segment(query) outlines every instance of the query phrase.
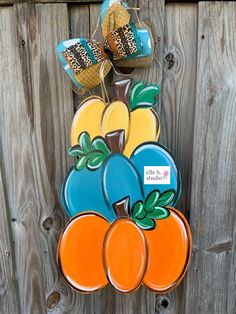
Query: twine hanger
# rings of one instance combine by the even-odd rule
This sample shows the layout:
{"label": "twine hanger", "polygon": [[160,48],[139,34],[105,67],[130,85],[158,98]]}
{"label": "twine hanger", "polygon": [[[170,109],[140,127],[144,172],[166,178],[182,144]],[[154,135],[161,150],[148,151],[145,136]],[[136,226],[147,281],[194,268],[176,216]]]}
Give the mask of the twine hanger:
{"label": "twine hanger", "polygon": [[[110,62],[114,72],[119,76],[128,77],[130,78],[130,74],[122,73],[118,71],[117,70],[112,62],[108,59],[104,61],[101,64],[99,72],[99,76],[101,81],[100,86],[101,84],[101,90],[102,98],[106,101],[107,101],[108,106],[110,104],[110,100],[108,94],[108,93],[105,82],[105,66],[107,62]],[[161,85],[160,84],[162,80],[162,66],[160,62],[157,57],[154,57],[154,59],[157,63],[159,67],[160,71],[160,77],[158,81],[152,84],[159,85]]]}

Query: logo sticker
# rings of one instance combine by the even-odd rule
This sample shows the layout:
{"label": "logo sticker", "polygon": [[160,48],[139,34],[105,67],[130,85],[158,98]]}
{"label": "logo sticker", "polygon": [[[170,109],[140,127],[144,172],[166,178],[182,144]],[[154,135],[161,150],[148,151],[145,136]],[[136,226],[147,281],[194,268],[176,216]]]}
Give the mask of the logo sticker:
{"label": "logo sticker", "polygon": [[144,166],[144,184],[170,184],[170,177],[171,167],[169,166]]}

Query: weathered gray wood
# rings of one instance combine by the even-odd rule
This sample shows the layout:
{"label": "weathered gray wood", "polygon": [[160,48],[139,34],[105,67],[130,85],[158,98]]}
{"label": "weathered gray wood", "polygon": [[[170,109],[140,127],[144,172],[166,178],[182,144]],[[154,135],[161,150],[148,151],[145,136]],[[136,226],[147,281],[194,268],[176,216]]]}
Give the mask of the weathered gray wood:
{"label": "weathered gray wood", "polygon": [[[197,5],[193,4],[168,4],[166,7],[165,32],[164,51],[164,69],[162,89],[162,100],[160,107],[161,135],[160,142],[168,148],[175,158],[181,172],[183,184],[182,197],[177,207],[186,215],[189,215],[190,205],[190,195],[191,191],[190,187],[191,179],[193,131],[193,125],[195,106],[195,100],[196,62],[197,54],[196,50],[197,38]],[[168,313],[183,313],[184,298],[183,297],[184,285],[183,283],[176,289],[167,295],[162,297],[160,301],[162,304],[166,304],[166,308],[162,308],[163,312],[168,311]]]}
{"label": "weathered gray wood", "polygon": [[35,203],[36,197],[35,192],[33,168],[34,162],[31,147],[31,121],[30,117],[31,105],[28,98],[28,90],[31,87],[27,84],[24,69],[28,65],[21,54],[22,45],[21,40],[16,33],[16,16],[13,11],[6,23],[5,37],[1,37],[1,41],[4,40],[4,48],[2,52],[1,73],[4,73],[0,86],[2,103],[0,107],[2,120],[0,127],[3,155],[3,165],[7,179],[6,183],[7,199],[9,206],[12,219],[12,227],[16,261],[15,260],[18,283],[21,308],[22,313],[32,313],[34,308],[36,313],[45,313],[46,311],[44,296],[44,282],[42,274],[42,264],[40,246],[40,241],[37,214]]}
{"label": "weathered gray wood", "polygon": [[197,38],[197,4],[167,4],[166,9],[165,42],[164,45],[164,71],[161,109],[160,117],[161,121],[161,142],[166,145],[174,156],[181,172],[182,178],[182,183],[183,187],[181,201],[179,204],[181,211],[188,215],[190,203],[190,195],[191,191],[190,187],[191,177],[193,139],[193,125],[194,119],[196,86]]}
{"label": "weathered gray wood", "polygon": [[[163,305],[165,305],[166,297],[159,297],[155,294],[144,287],[141,287],[138,291],[132,294],[129,298],[125,295],[121,295],[116,292],[116,302],[115,313],[153,313],[160,312],[167,309]],[[142,0],[138,1],[133,1],[130,3],[130,7],[139,7],[140,9],[139,16],[141,20],[145,22],[153,28],[157,42],[157,47],[158,47],[156,56],[160,62],[162,67],[163,61],[163,54],[164,32],[165,10],[165,1],[160,1],[150,0],[148,1]],[[156,61],[152,66],[148,68],[136,68],[128,75],[135,80],[142,80],[147,83],[155,83],[161,80],[162,70]],[[115,79],[119,79],[123,76],[114,75]]]}
{"label": "weathered gray wood", "polygon": [[0,6],[10,5],[15,4],[21,4],[25,3],[29,4],[34,3],[34,4],[39,3],[73,3],[91,3],[95,2],[98,3],[103,1],[101,0],[0,0]]}
{"label": "weathered gray wood", "polygon": [[59,195],[60,185],[70,163],[66,153],[69,142],[69,129],[73,113],[72,93],[60,68],[55,51],[56,42],[69,37],[67,13],[67,5],[62,4],[54,5],[17,5],[15,14],[9,22],[7,36],[4,42],[7,46],[1,65],[1,70],[5,74],[3,83],[0,88],[3,96],[1,132],[3,152],[3,159],[7,180],[6,188],[11,215],[13,221],[12,225],[15,248],[17,275],[22,313],[46,313],[46,304],[50,310],[54,308],[56,312],[63,312],[76,306],[76,295],[65,283],[59,275],[55,261],[57,241],[61,230],[64,225],[64,216],[59,204]]}
{"label": "weathered gray wood", "polygon": [[[17,313],[18,307],[21,313],[114,313],[118,314],[149,313],[213,313],[232,314],[236,312],[236,270],[235,179],[235,154],[236,108],[235,104],[236,50],[236,3],[200,3],[198,12],[195,4],[169,4],[164,7],[164,1],[130,1],[131,6],[142,6],[141,17],[152,22],[160,40],[158,52],[158,57],[163,66],[163,89],[160,107],[161,128],[161,140],[171,151],[179,164],[183,177],[183,198],[178,207],[190,218],[194,244],[193,256],[185,283],[168,295],[158,296],[144,288],[129,295],[118,294],[109,286],[94,295],[81,295],[71,290],[60,276],[55,262],[56,248],[59,234],[65,223],[65,218],[59,204],[59,191],[61,182],[72,161],[67,156],[66,150],[69,145],[69,130],[73,114],[73,98],[69,82],[57,59],[54,47],[58,41],[69,38],[67,4],[20,4],[14,7],[0,7],[0,47],[1,59],[0,94],[1,98],[0,115],[0,128],[2,151],[0,158],[0,168],[4,170],[0,177],[0,274],[0,313]],[[97,21],[99,9],[97,4],[69,5],[71,37],[91,36]],[[131,74],[148,82],[153,82],[159,78],[158,66],[154,65],[151,69],[136,70]],[[74,102],[77,106],[79,99],[76,95]],[[197,88],[194,86],[197,72]]]}
{"label": "weathered gray wood", "polygon": [[[11,229],[9,221],[8,212],[8,208],[7,201],[4,189],[3,182],[2,170],[0,168],[0,213],[1,217],[0,222],[0,231],[1,229],[0,237],[0,279],[0,313],[5,314],[18,313],[18,307],[19,301],[18,297],[17,282],[15,276],[15,271],[13,254],[11,234]],[[1,18],[3,13],[0,13]]]}
{"label": "weathered gray wood", "polygon": [[[14,258],[14,254],[13,243],[12,239],[8,205],[6,192],[4,186],[4,182],[6,179],[4,175],[4,171],[2,163],[2,148],[0,143],[0,218],[0,262],[0,313],[5,314],[18,313],[18,306],[19,302],[18,295],[17,282],[15,276]],[[3,49],[5,49],[3,46],[4,41],[7,40],[6,36],[7,32],[6,32],[8,21],[12,20],[13,8],[2,8],[0,11],[0,36],[3,40],[0,43],[0,54],[4,57]],[[1,117],[0,122],[1,123],[3,122]]]}
{"label": "weathered gray wood", "polygon": [[185,313],[197,313],[232,314],[236,312],[236,249],[236,217],[235,213],[236,203],[236,187],[235,183],[236,165],[235,151],[236,143],[236,56],[236,2],[200,2],[198,14],[198,49],[196,107],[194,137],[192,183],[190,219],[193,236],[194,253],[191,265],[187,278]]}
{"label": "weathered gray wood", "polygon": [[58,42],[69,37],[68,20],[68,10],[66,4],[49,4],[43,5],[40,4],[36,5],[27,6],[22,10],[28,11],[29,18],[25,24],[31,26],[26,35],[29,39],[28,43],[30,64],[30,74],[32,85],[32,95],[33,103],[32,120],[35,121],[33,134],[34,138],[33,145],[34,157],[36,165],[34,168],[34,176],[36,179],[36,188],[40,215],[38,217],[44,276],[45,301],[46,299],[48,309],[58,312],[63,312],[78,305],[76,294],[69,288],[61,277],[56,262],[56,250],[58,238],[61,230],[64,226],[64,215],[59,202],[61,183],[70,164],[67,155],[67,149],[69,146],[69,134],[70,126],[73,114],[73,104],[72,93],[66,77],[62,70],[57,57],[55,49]]}

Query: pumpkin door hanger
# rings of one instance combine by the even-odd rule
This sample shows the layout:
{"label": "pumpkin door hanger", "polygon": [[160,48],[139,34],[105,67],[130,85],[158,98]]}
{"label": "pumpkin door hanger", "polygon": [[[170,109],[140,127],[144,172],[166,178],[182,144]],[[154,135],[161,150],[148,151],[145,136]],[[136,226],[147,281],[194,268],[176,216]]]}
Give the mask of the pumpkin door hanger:
{"label": "pumpkin door hanger", "polygon": [[134,291],[143,285],[158,293],[165,293],[178,285],[186,272],[190,258],[192,242],[189,226],[183,215],[174,207],[178,201],[181,193],[181,176],[173,158],[166,148],[157,142],[159,136],[160,126],[159,119],[153,108],[157,103],[156,97],[159,93],[159,87],[154,85],[146,85],[142,82],[133,82],[129,79],[113,83],[113,101],[107,104],[103,99],[97,96],[92,96],[84,100],[79,107],[72,122],[71,133],[71,142],[72,146],[69,150],[69,154],[77,158],[74,165],[69,171],[63,183],[61,191],[61,203],[66,212],[71,219],[62,232],[58,247],[58,263],[61,271],[68,284],[76,290],[83,293],[89,293],[94,292],[106,286],[108,282],[117,290],[123,293]]}

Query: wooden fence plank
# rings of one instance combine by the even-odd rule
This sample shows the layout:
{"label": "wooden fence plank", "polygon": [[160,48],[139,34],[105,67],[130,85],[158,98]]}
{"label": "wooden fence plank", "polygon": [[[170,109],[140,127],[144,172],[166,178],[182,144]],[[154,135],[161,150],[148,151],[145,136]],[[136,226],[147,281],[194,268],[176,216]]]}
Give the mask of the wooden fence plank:
{"label": "wooden fence plank", "polygon": [[236,145],[236,65],[235,59],[236,51],[236,2],[200,2],[198,14],[198,53],[196,107],[194,138],[191,207],[190,219],[193,235],[194,255],[192,259],[192,264],[187,277],[186,302],[185,313],[207,313],[211,314],[226,313],[232,314],[236,312],[236,271],[235,267],[236,255],[236,198],[236,187],[235,183],[236,167],[235,149]]}
{"label": "wooden fence plank", "polygon": [[27,65],[26,61],[21,53],[22,43],[17,36],[15,27],[16,15],[13,13],[6,22],[6,29],[5,36],[2,38],[4,47],[2,56],[1,71],[4,75],[0,85],[2,99],[2,103],[0,107],[1,112],[2,122],[0,126],[1,130],[1,134],[3,157],[3,166],[7,177],[6,186],[9,207],[12,220],[13,239],[15,243],[16,269],[19,289],[19,293],[22,313],[32,313],[35,309],[35,313],[46,313],[46,309],[44,295],[44,282],[42,274],[42,266],[40,246],[40,240],[38,227],[37,214],[35,203],[36,200],[33,169],[34,162],[31,147],[31,124],[30,113],[31,105],[28,98],[29,93],[26,89],[31,89],[26,80],[24,69]]}
{"label": "wooden fence plank", "polygon": [[58,238],[61,231],[64,226],[64,215],[59,203],[60,191],[60,187],[65,175],[71,164],[72,160],[67,157],[67,150],[69,146],[69,132],[73,114],[73,103],[72,92],[67,80],[59,63],[55,49],[58,42],[68,38],[69,33],[68,9],[66,4],[38,4],[29,6],[29,19],[26,24],[31,26],[27,34],[29,38],[30,74],[32,83],[33,117],[34,124],[33,143],[34,158],[36,165],[34,175],[37,181],[35,182],[40,210],[39,223],[43,265],[45,284],[45,299],[47,299],[47,306],[49,310],[62,313],[78,307],[78,298],[76,293],[70,289],[60,275],[56,262],[56,251]]}
{"label": "wooden fence plank", "polygon": [[[5,187],[5,182],[6,178],[4,172],[1,140],[0,142],[0,218],[0,266],[0,313],[7,314],[18,313],[18,306],[19,302],[18,295],[17,282],[15,276],[14,257],[14,253],[10,222],[9,211]],[[10,31],[10,23],[13,19],[14,14],[12,6],[7,8],[0,8],[0,53],[3,59],[5,57],[5,53],[8,52],[12,45],[8,43],[8,38]],[[3,85],[3,81],[1,78],[5,78],[5,73],[4,68],[0,80],[0,85]],[[3,91],[0,87],[0,96],[3,100]],[[1,114],[0,119],[0,124],[2,124],[3,116]]]}
{"label": "wooden fence plank", "polygon": [[[69,131],[74,109],[71,89],[65,74],[60,67],[55,51],[55,46],[58,41],[69,38],[68,24],[70,19],[71,37],[90,37],[95,26],[99,11],[98,4],[71,4],[68,17],[67,4],[19,4],[14,7],[0,7],[0,42],[1,62],[0,93],[2,101],[0,108],[0,128],[2,147],[1,166],[4,171],[5,187],[1,189],[2,176],[0,172],[0,210],[2,218],[0,222],[0,272],[4,279],[0,281],[0,313],[17,313],[18,307],[17,296],[20,296],[20,313],[109,313],[125,314],[158,313],[213,313],[232,314],[236,312],[236,227],[235,200],[236,188],[234,182],[236,160],[234,156],[236,121],[235,91],[236,77],[235,55],[236,51],[236,4],[232,2],[200,2],[198,12],[195,4],[168,4],[165,9],[163,0],[133,1],[131,6],[142,6],[141,18],[151,21],[159,37],[158,57],[163,65],[163,77],[162,100],[160,105],[161,131],[161,142],[167,146],[176,158],[183,176],[183,198],[178,207],[190,218],[194,244],[193,256],[185,283],[168,295],[158,296],[144,288],[127,296],[116,292],[109,286],[94,295],[82,295],[72,291],[58,273],[55,259],[58,237],[65,223],[65,218],[59,203],[60,184],[72,161],[67,156],[66,150],[69,145]],[[149,82],[155,82],[160,76],[158,66],[154,64],[152,68],[133,71],[131,75]],[[74,96],[76,106],[81,98]],[[14,263],[18,282],[15,282]],[[197,89],[194,83],[197,72]],[[11,250],[11,240],[16,243]],[[11,223],[12,235],[8,227]]]}
{"label": "wooden fence plank", "polygon": [[[55,261],[57,241],[61,230],[64,225],[64,216],[58,201],[61,182],[70,164],[66,151],[69,144],[69,129],[73,113],[72,93],[60,68],[55,51],[56,42],[69,37],[67,4],[41,5],[24,5],[16,5],[16,19],[14,16],[8,21],[11,32],[8,33],[9,47],[4,56],[3,69],[7,69],[4,81],[1,85],[2,91],[9,90],[9,93],[3,93],[3,106],[1,106],[1,114],[4,118],[1,127],[4,166],[6,170],[8,200],[14,222],[13,227],[17,272],[22,313],[46,313],[46,304],[49,310],[63,313],[77,307],[77,296],[66,284],[59,274]],[[17,21],[17,34],[15,34],[15,25],[14,21]]]}
{"label": "wooden fence plank", "polygon": [[[190,195],[191,191],[190,187],[191,179],[192,155],[193,127],[195,105],[195,97],[196,65],[197,55],[196,51],[197,29],[197,6],[194,4],[168,4],[166,8],[165,32],[164,51],[164,70],[162,96],[162,101],[160,105],[161,137],[160,142],[168,148],[175,158],[181,172],[183,185],[182,197],[177,207],[186,215],[189,211],[190,207]],[[178,288],[166,296],[161,297],[160,302],[166,306],[163,312],[168,309],[168,313],[183,313],[184,296],[184,284],[181,284]]]}
{"label": "wooden fence plank", "polygon": [[21,4],[25,3],[29,4],[34,3],[34,4],[39,3],[75,3],[80,4],[91,3],[95,2],[96,3],[102,2],[102,0],[0,0],[0,6],[10,5],[17,4]]}
{"label": "wooden fence plank", "polygon": [[[116,314],[123,313],[151,313],[156,313],[156,311],[161,311],[163,307],[162,304],[162,298],[160,298],[155,294],[144,287],[142,287],[136,292],[129,296],[128,299],[126,295],[122,295],[117,293],[115,303]],[[149,24],[153,29],[156,35],[158,42],[157,57],[162,65],[163,61],[163,52],[164,32],[165,10],[165,1],[159,0],[160,1],[150,0],[140,0],[138,1],[134,1],[129,5],[132,7],[140,7],[140,19]],[[147,83],[154,83],[160,80],[161,76],[160,67],[155,61],[150,68],[137,68],[133,70],[130,76],[137,80],[142,80]]]}
{"label": "wooden fence plank", "polygon": [[[0,313],[7,314],[18,313],[18,307],[19,301],[18,297],[17,282],[15,277],[15,273],[14,260],[13,256],[14,249],[12,249],[11,229],[9,221],[8,212],[9,209],[8,206],[3,184],[3,175],[1,167],[0,170],[0,217],[1,215],[0,224],[0,231],[1,229],[0,238],[0,279]],[[0,14],[1,18],[4,16],[0,9]],[[3,14],[6,16],[9,14]]]}

